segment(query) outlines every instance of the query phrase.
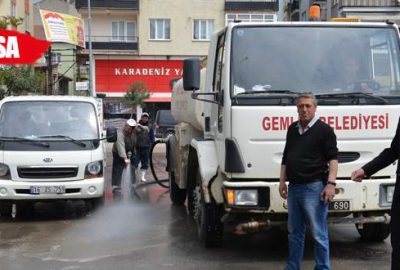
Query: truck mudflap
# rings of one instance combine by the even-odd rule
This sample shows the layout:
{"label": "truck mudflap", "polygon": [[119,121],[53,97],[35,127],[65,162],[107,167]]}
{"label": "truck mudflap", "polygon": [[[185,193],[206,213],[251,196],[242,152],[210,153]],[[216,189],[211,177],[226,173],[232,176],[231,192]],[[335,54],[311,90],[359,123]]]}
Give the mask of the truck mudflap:
{"label": "truck mudflap", "polygon": [[204,194],[204,198],[206,203],[210,203],[214,199],[218,203],[223,203],[223,197],[222,192],[213,192],[213,189],[209,190],[210,183],[215,178],[218,173],[218,168],[219,166],[217,157],[217,153],[215,147],[215,142],[212,140],[200,141],[193,139],[191,142],[191,146],[196,150],[197,154],[199,169],[202,181],[202,187]]}

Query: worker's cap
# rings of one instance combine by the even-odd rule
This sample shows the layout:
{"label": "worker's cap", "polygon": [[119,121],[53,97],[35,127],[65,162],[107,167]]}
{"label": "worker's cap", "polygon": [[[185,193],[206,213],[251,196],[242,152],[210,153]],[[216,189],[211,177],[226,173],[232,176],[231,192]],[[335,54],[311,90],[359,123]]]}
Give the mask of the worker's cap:
{"label": "worker's cap", "polygon": [[141,117],[148,117],[149,119],[149,114],[147,112],[143,112],[145,113],[142,113]]}
{"label": "worker's cap", "polygon": [[131,127],[135,127],[136,125],[136,121],[133,119],[128,119],[126,123],[128,125]]}

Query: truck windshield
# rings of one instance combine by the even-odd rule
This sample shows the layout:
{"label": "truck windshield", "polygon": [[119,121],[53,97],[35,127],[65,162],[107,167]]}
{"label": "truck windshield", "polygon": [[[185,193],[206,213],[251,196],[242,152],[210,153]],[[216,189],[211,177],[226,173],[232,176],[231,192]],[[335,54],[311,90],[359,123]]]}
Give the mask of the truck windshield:
{"label": "truck windshield", "polygon": [[400,86],[399,47],[397,35],[393,27],[366,27],[360,26],[348,27],[338,26],[332,27],[312,26],[308,27],[302,26],[281,27],[277,26],[269,27],[244,26],[233,29],[232,38],[231,75],[231,95],[236,99],[249,97],[261,99],[269,96],[273,97],[283,94],[305,92],[313,92],[327,98],[332,96],[328,94],[335,94],[335,99],[348,97],[344,95],[336,95],[336,93],[346,93],[363,92],[374,95],[384,96],[390,98],[400,95]]}
{"label": "truck windshield", "polygon": [[21,101],[19,102],[8,102],[3,104],[0,113],[0,137],[15,137],[45,140],[66,140],[63,138],[72,138],[75,140],[91,140],[99,138],[98,129],[98,125],[94,106],[86,102],[77,102],[29,101]]}

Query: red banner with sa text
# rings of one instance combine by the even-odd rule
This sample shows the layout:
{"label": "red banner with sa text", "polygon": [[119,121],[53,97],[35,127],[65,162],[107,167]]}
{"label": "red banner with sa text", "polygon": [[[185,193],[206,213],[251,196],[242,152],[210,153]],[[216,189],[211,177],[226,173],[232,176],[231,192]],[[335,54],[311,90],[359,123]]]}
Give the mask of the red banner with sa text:
{"label": "red banner with sa text", "polygon": [[37,39],[29,35],[20,33],[21,32],[6,30],[0,30],[0,64],[34,64],[43,54],[47,50],[51,43],[46,41]]}

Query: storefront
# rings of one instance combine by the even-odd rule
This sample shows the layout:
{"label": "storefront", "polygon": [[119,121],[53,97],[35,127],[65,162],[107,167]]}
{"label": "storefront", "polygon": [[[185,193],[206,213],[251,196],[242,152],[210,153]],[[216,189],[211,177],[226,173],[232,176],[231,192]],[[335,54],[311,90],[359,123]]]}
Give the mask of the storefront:
{"label": "storefront", "polygon": [[96,59],[95,67],[96,94],[106,94],[105,104],[107,116],[111,118],[117,115],[128,115],[134,112],[119,101],[123,98],[129,86],[134,82],[144,82],[151,95],[146,101],[146,105],[144,110],[149,112],[153,117],[158,109],[170,109],[172,85],[174,81],[182,76],[182,72],[183,60],[134,60]]}

